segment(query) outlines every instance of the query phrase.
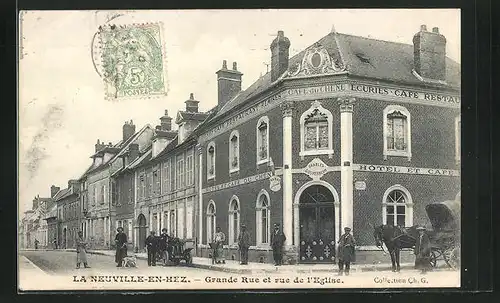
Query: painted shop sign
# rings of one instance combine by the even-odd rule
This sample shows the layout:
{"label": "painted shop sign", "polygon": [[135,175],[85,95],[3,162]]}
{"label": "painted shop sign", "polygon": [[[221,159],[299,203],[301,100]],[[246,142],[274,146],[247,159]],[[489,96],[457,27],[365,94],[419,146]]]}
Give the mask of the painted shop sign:
{"label": "painted shop sign", "polygon": [[385,86],[364,84],[360,83],[342,83],[340,84],[334,84],[312,87],[287,89],[285,93],[285,97],[289,96],[294,97],[300,96],[317,95],[334,92],[349,92],[356,94],[362,94],[361,97],[380,96],[390,97],[408,100],[416,100],[425,101],[429,103],[438,103],[458,105],[460,104],[460,97],[454,95],[421,91],[414,90],[403,88],[393,88]]}
{"label": "painted shop sign", "polygon": [[380,85],[351,82],[343,82],[338,83],[328,84],[317,86],[290,88],[269,97],[225,120],[215,127],[200,135],[199,140],[204,141],[208,140],[236,126],[256,117],[280,104],[281,99],[285,99],[291,101],[296,101],[338,97],[347,96],[413,103],[438,106],[459,108],[461,101],[459,95],[427,91],[423,91],[400,87],[392,87]]}
{"label": "painted shop sign", "polygon": [[282,94],[278,93],[258,103],[251,107],[228,119],[223,122],[217,126],[201,135],[200,138],[201,140],[205,140],[214,136],[220,133],[237,124],[243,123],[245,121],[254,117],[261,112],[265,110],[268,110],[278,103],[277,101],[282,100]]}
{"label": "painted shop sign", "polygon": [[451,176],[455,177],[460,176],[460,172],[457,170],[444,169],[436,168],[420,168],[412,167],[392,166],[378,165],[358,164],[354,164],[352,168],[356,171],[363,171],[374,172],[391,173],[412,174],[423,175],[446,176]]}
{"label": "painted shop sign", "polygon": [[270,178],[272,176],[272,172],[266,172],[261,174],[260,174],[240,179],[225,183],[216,185],[206,188],[202,190],[202,194],[221,190],[254,182]]}
{"label": "painted shop sign", "polygon": [[358,190],[366,190],[366,182],[364,181],[356,181],[354,185],[355,185],[355,189]]}
{"label": "painted shop sign", "polygon": [[328,165],[325,164],[321,159],[317,158],[316,158],[309,162],[308,164],[304,169],[304,173],[306,174],[314,180],[319,180],[322,176],[328,172]]}
{"label": "painted shop sign", "polygon": [[274,192],[276,192],[280,190],[281,188],[281,178],[278,176],[272,176],[269,178],[270,184],[270,190]]}

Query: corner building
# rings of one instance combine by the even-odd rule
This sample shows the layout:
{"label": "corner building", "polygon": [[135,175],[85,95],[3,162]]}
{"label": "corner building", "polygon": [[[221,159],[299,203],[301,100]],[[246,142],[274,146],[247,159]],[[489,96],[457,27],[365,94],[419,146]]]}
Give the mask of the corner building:
{"label": "corner building", "polygon": [[280,223],[286,236],[285,259],[302,263],[331,263],[335,261],[336,245],[344,227],[351,226],[358,245],[358,261],[367,256],[361,251],[374,251],[373,226],[384,224],[410,226],[429,222],[424,207],[431,202],[459,199],[460,179],[460,65],[446,57],[446,40],[437,27],[429,31],[424,25],[413,37],[413,45],[383,41],[332,32],[295,56],[289,58],[290,42],[281,30],[271,45],[271,71],[259,79],[245,91],[241,91],[241,73],[234,62],[233,69],[228,69],[225,60],[218,74],[219,103],[197,130],[199,143],[199,223],[198,230],[202,255],[209,256],[208,245],[216,227],[220,226],[227,237],[227,258],[237,259],[237,237],[241,223],[246,223],[251,236],[250,260],[258,262],[272,262],[270,239],[273,223]]}

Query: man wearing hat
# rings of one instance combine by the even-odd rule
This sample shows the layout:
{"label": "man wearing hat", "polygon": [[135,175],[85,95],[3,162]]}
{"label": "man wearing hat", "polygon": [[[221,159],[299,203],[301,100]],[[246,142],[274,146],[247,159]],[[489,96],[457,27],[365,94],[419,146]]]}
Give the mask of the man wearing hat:
{"label": "man wearing hat", "polygon": [[117,267],[122,267],[122,262],[124,257],[127,256],[127,237],[122,227],[118,227],[117,230],[117,234],[115,237],[116,252],[115,259],[116,264],[117,262]]}
{"label": "man wearing hat", "polygon": [[338,247],[338,255],[339,275],[343,275],[345,269],[345,274],[349,276],[350,267],[350,263],[354,260],[355,254],[355,240],[353,236],[350,232],[351,232],[351,227],[345,227],[344,229],[345,233],[341,236],[338,242],[339,246]]}
{"label": "man wearing hat", "polygon": [[240,233],[238,237],[238,243],[240,254],[240,264],[243,265],[247,265],[248,263],[248,252],[250,244],[250,236],[246,228],[246,224],[242,224]]}
{"label": "man wearing hat", "polygon": [[417,229],[419,233],[418,237],[416,240],[415,248],[414,252],[416,256],[415,263],[415,268],[420,269],[424,275],[430,268],[430,251],[431,253],[430,244],[430,240],[426,232],[426,228],[420,225]]}
{"label": "man wearing hat", "polygon": [[145,241],[145,245],[147,249],[148,262],[148,266],[156,266],[157,250],[158,243],[157,238],[155,235],[155,231],[151,231],[149,236],[147,237]]}
{"label": "man wearing hat", "polygon": [[274,225],[274,230],[271,236],[271,244],[273,251],[273,255],[274,261],[276,266],[282,265],[282,258],[283,246],[286,240],[286,238],[282,231],[280,229],[280,224],[276,223]]}
{"label": "man wearing hat", "polygon": [[169,236],[166,228],[163,228],[159,237],[157,237],[157,243],[158,253],[159,253],[164,266],[166,266],[169,260],[169,259],[171,252],[168,251],[169,247],[170,238]]}

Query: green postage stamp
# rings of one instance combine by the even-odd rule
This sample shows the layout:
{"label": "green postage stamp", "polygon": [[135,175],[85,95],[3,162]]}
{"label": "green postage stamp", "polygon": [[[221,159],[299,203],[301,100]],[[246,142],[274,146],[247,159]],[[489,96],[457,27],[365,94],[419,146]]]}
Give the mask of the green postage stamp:
{"label": "green postage stamp", "polygon": [[166,94],[165,84],[164,61],[164,55],[162,51],[161,27],[159,23],[146,23],[144,24],[118,25],[112,25],[100,26],[99,31],[102,75],[105,81],[106,88],[105,93],[107,99],[142,98],[147,98]]}

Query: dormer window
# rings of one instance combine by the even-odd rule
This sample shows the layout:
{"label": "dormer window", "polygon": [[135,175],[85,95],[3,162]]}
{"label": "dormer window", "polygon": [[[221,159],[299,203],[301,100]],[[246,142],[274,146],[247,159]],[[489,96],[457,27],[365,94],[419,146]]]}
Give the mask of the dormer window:
{"label": "dormer window", "polygon": [[257,131],[256,129],[257,137],[256,141],[257,153],[257,164],[261,164],[267,162],[269,159],[269,146],[268,142],[269,134],[269,120],[267,116],[263,116],[265,117],[261,117],[257,123]]}
{"label": "dormer window", "polygon": [[301,151],[300,155],[333,154],[333,143],[332,132],[333,116],[329,111],[325,109],[316,101],[309,110],[303,113],[301,117]]}
{"label": "dormer window", "polygon": [[208,145],[207,150],[207,179],[213,179],[215,176],[215,144],[214,142],[210,142]]}

